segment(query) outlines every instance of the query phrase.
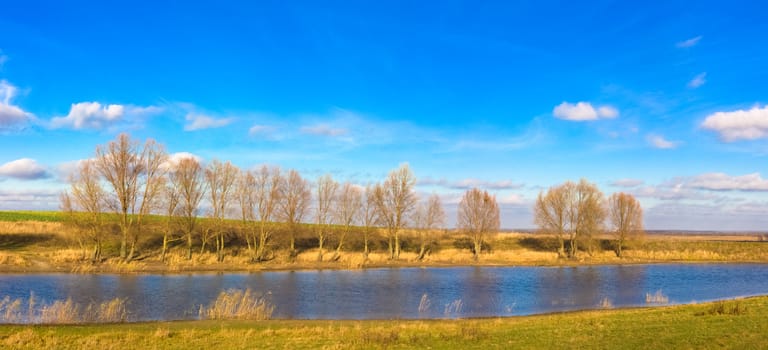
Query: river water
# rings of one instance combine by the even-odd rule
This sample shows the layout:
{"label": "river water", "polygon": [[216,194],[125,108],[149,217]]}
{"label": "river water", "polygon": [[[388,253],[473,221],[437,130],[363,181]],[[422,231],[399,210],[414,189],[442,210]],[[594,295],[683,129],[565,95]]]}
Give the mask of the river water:
{"label": "river water", "polygon": [[523,315],[600,308],[605,301],[614,307],[655,305],[646,303],[646,295],[659,293],[668,298],[668,304],[690,303],[738,297],[768,294],[768,265],[739,264],[587,266],[581,267],[489,267],[411,268],[233,273],[155,274],[120,275],[106,274],[0,274],[0,297],[28,299],[32,292],[38,304],[70,298],[80,304],[97,303],[119,297],[128,299],[129,317],[131,321],[194,319],[200,306],[209,304],[223,290],[249,288],[255,292],[264,294],[275,307],[273,318],[304,319],[387,319],[485,317]]}

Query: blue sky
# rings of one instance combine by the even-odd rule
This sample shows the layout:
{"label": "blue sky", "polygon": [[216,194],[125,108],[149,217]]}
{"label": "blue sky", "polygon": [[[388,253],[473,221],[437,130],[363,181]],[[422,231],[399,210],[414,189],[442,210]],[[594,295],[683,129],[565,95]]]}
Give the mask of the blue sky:
{"label": "blue sky", "polygon": [[65,176],[75,162],[92,156],[95,147],[126,131],[137,139],[155,138],[171,153],[189,152],[206,160],[217,158],[247,168],[266,163],[296,169],[312,180],[323,173],[362,184],[381,180],[388,171],[407,161],[419,179],[418,192],[441,194],[449,214],[448,226],[453,226],[456,203],[465,189],[474,185],[492,191],[502,204],[502,227],[533,228],[531,208],[538,191],[568,180],[590,179],[607,194],[619,191],[634,193],[643,204],[647,229],[764,230],[768,222],[768,106],[768,64],[768,25],[760,2],[661,1],[632,4],[624,1],[568,2],[429,2],[347,2],[223,1],[216,4],[135,1],[130,3],[26,1],[1,5],[0,24],[0,209],[56,209]]}

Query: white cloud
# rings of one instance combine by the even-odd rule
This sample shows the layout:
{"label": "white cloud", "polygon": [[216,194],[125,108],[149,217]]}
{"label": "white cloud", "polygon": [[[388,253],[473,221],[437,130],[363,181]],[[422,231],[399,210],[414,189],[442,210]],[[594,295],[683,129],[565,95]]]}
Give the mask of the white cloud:
{"label": "white cloud", "polygon": [[759,173],[755,173],[738,176],[730,176],[724,173],[706,173],[694,177],[689,180],[688,186],[695,188],[716,191],[768,191],[768,180],[762,178]]}
{"label": "white cloud", "polygon": [[660,149],[673,149],[679,146],[680,142],[674,141],[670,141],[666,139],[661,135],[649,134],[647,137],[647,141],[654,147]]}
{"label": "white cloud", "polygon": [[59,204],[60,191],[52,189],[34,189],[10,190],[0,189],[0,209],[11,210],[53,210],[57,208]]}
{"label": "white cloud", "polygon": [[578,102],[574,104],[567,102],[563,102],[553,109],[553,114],[556,118],[571,121],[588,121],[602,119],[611,119],[616,117],[619,115],[619,111],[615,108],[611,106],[600,106],[596,109],[588,102]]}
{"label": "white cloud", "polygon": [[12,102],[16,95],[18,89],[7,81],[5,80],[0,80],[0,130],[7,128],[19,126],[26,124],[27,121],[34,117],[33,115],[24,111],[19,107],[12,104]]}
{"label": "white cloud", "polygon": [[188,159],[190,158],[195,160],[199,163],[203,164],[203,158],[197,155],[187,152],[178,152],[169,155],[167,159],[162,166],[165,170],[169,170],[174,168],[182,159]]}
{"label": "white cloud", "polygon": [[263,135],[267,135],[273,132],[275,129],[274,127],[265,125],[253,125],[249,130],[249,135],[252,136]]}
{"label": "white cloud", "polygon": [[726,142],[731,142],[739,140],[753,140],[768,137],[768,106],[761,107],[756,106],[748,110],[739,110],[727,112],[718,112],[708,115],[701,125],[704,128],[717,132],[722,140]]}
{"label": "white cloud", "polygon": [[621,179],[611,182],[611,185],[617,187],[621,187],[630,188],[637,187],[645,183],[644,182],[643,180],[625,178],[627,179]]}
{"label": "white cloud", "polygon": [[0,176],[26,180],[32,180],[46,178],[50,176],[45,167],[36,162],[34,159],[26,158],[16,160],[0,165]]}
{"label": "white cloud", "polygon": [[319,124],[311,126],[305,126],[300,128],[300,132],[303,134],[307,134],[311,135],[333,137],[344,136],[348,134],[348,130],[343,128],[334,128],[326,124]]}
{"label": "white cloud", "polygon": [[65,116],[52,118],[50,124],[51,128],[69,128],[77,130],[88,129],[102,130],[116,125],[122,122],[134,122],[142,117],[159,113],[163,110],[161,107],[153,106],[144,107],[138,106],[114,104],[104,105],[98,102],[81,102],[72,104],[69,113]]}
{"label": "white cloud", "polygon": [[6,55],[2,54],[2,51],[0,51],[0,69],[2,69],[5,63],[8,61],[9,57]]}
{"label": "white cloud", "polygon": [[213,128],[217,128],[229,125],[234,121],[234,118],[214,118],[206,115],[193,113],[188,113],[185,118],[189,123],[184,126],[184,131],[190,131]]}
{"label": "white cloud", "polygon": [[689,48],[694,46],[698,44],[703,37],[701,36],[697,36],[692,38],[676,43],[676,47],[681,48]]}
{"label": "white cloud", "polygon": [[521,195],[512,193],[506,196],[502,196],[497,198],[497,202],[500,204],[513,205],[520,205],[525,203],[525,199]]}
{"label": "white cloud", "polygon": [[495,190],[518,189],[524,186],[509,180],[493,181],[489,181],[472,178],[463,179],[454,181],[449,181],[445,179],[435,179],[428,177],[418,179],[418,185],[423,186],[437,186],[450,189],[465,190],[473,188],[477,188],[489,190]]}
{"label": "white cloud", "polygon": [[692,80],[688,82],[687,86],[692,89],[698,88],[706,83],[706,71],[695,76]]}

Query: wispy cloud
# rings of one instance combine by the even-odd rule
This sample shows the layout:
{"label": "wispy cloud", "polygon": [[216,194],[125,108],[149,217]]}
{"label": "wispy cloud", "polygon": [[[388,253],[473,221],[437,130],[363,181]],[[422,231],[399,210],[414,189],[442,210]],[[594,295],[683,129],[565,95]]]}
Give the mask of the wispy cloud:
{"label": "wispy cloud", "polygon": [[692,38],[685,40],[676,43],[676,47],[681,48],[689,48],[697,45],[703,37],[704,36],[697,36]]}
{"label": "wispy cloud", "polygon": [[250,128],[249,129],[249,133],[248,131],[249,136],[270,136],[276,129],[275,127],[266,125],[262,125],[256,124],[258,125],[254,125]]}
{"label": "wispy cloud", "polygon": [[553,109],[553,114],[556,118],[571,121],[589,121],[601,119],[611,119],[616,117],[619,115],[619,111],[615,108],[611,106],[605,105],[594,108],[590,102],[578,102],[574,104],[567,102],[563,102]]}
{"label": "wispy cloud", "polygon": [[627,179],[623,179],[615,180],[609,184],[616,187],[631,188],[637,187],[644,184],[644,180],[625,178]]}
{"label": "wispy cloud", "polygon": [[88,129],[101,130],[120,125],[134,125],[141,122],[141,118],[161,113],[164,108],[155,106],[148,106],[144,107],[140,106],[115,104],[104,105],[98,102],[82,102],[72,104],[69,113],[65,116],[51,118],[50,127],[55,129],[62,128],[67,128],[77,130]]}
{"label": "wispy cloud", "polygon": [[731,176],[724,173],[707,173],[692,177],[688,180],[687,185],[694,188],[716,191],[768,191],[768,180],[762,178],[759,173],[755,173],[738,176]]}
{"label": "wispy cloud", "polygon": [[315,124],[317,125],[306,126],[300,127],[300,133],[305,134],[319,136],[333,137],[346,136],[350,131],[344,128],[332,127],[327,124]]}
{"label": "wispy cloud", "polygon": [[711,114],[705,118],[701,125],[705,129],[716,131],[724,142],[731,142],[741,140],[753,140],[768,137],[768,106],[761,107],[756,106],[748,110],[740,110],[724,112],[718,112]]}
{"label": "wispy cloud", "polygon": [[0,130],[22,127],[35,117],[30,113],[23,110],[12,103],[17,94],[18,90],[17,88],[6,80],[0,80]]}
{"label": "wispy cloud", "polygon": [[207,115],[195,113],[188,113],[185,118],[188,123],[184,127],[184,131],[193,131],[214,128],[218,128],[226,126],[234,122],[235,118],[215,118]]}
{"label": "wispy cloud", "polygon": [[687,86],[692,89],[695,89],[705,84],[706,82],[706,71],[695,76],[692,80],[688,82]]}
{"label": "wispy cloud", "polygon": [[672,141],[668,140],[661,135],[653,134],[649,134],[646,138],[649,144],[656,148],[661,149],[673,149],[678,147],[680,143],[679,141]]}
{"label": "wispy cloud", "polygon": [[510,180],[490,181],[473,178],[469,178],[450,181],[443,178],[439,179],[434,179],[430,177],[426,177],[418,180],[418,185],[423,186],[437,186],[450,189],[463,190],[474,188],[480,188],[488,190],[497,190],[518,189],[523,187],[523,184],[517,183]]}
{"label": "wispy cloud", "polygon": [[51,177],[47,170],[33,159],[27,158],[22,158],[0,165],[0,177],[5,177],[23,180],[36,180]]}

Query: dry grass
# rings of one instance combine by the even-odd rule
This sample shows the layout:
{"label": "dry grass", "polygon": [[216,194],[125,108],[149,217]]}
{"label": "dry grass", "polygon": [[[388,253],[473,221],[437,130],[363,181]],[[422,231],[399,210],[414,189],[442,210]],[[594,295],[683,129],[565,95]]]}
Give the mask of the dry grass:
{"label": "dry grass", "polygon": [[207,307],[201,306],[199,314],[201,319],[224,320],[265,320],[270,319],[274,310],[274,306],[266,300],[265,296],[257,296],[249,289],[244,290],[229,289],[231,290],[221,292],[213,303]]}
{"label": "dry grass", "polygon": [[58,234],[63,231],[63,227],[62,223],[56,222],[30,221],[0,221],[0,234]]}
{"label": "dry grass", "polygon": [[[91,303],[84,306],[74,302],[69,298],[64,301],[58,300],[48,304],[37,304],[33,294],[26,301],[20,298],[14,299],[6,297],[0,301],[0,323],[60,324],[105,323],[111,323],[126,322],[128,313],[125,299],[117,298],[101,303]],[[26,308],[21,307],[26,304]]]}

